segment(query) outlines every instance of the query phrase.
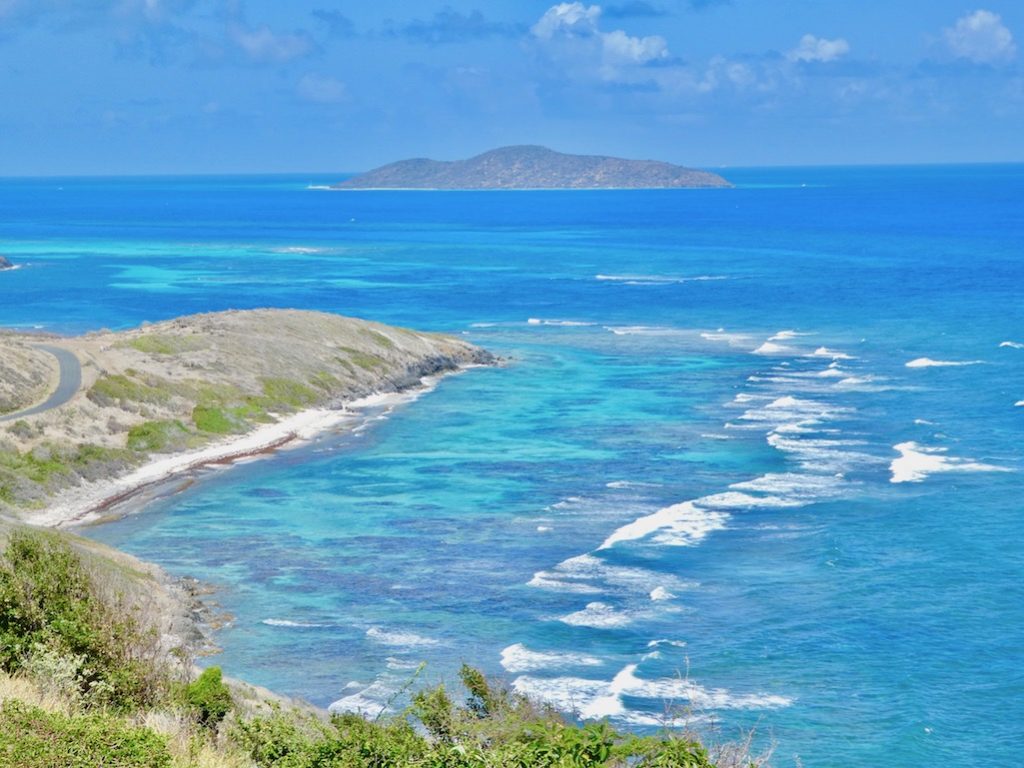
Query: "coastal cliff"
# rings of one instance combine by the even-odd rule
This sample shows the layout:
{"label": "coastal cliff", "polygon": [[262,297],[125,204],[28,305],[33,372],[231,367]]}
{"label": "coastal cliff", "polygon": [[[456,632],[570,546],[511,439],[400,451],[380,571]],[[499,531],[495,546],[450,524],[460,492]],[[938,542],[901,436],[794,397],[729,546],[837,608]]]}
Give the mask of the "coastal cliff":
{"label": "coastal cliff", "polygon": [[[490,354],[457,339],[318,312],[267,309],[194,315],[119,333],[103,332],[68,338],[7,334],[0,337],[0,371],[6,384],[0,390],[0,510],[47,526],[69,521],[131,488],[110,486],[112,479],[135,477],[129,484],[143,485],[173,471],[279,446],[299,432],[337,421],[341,406],[367,396],[401,391],[419,385],[424,377],[456,370],[462,366],[493,362]],[[35,406],[49,388],[65,386],[72,377],[71,391]],[[164,469],[140,475],[156,455],[165,456]],[[59,370],[52,354],[64,354]]]}
{"label": "coastal cliff", "polygon": [[335,185],[334,189],[435,189],[439,190],[530,189],[596,189],[715,188],[731,187],[730,183],[716,174],[653,160],[630,160],[611,157],[564,154],[539,146],[512,146],[493,150],[465,160],[447,162],[420,158],[401,161],[380,167]]}

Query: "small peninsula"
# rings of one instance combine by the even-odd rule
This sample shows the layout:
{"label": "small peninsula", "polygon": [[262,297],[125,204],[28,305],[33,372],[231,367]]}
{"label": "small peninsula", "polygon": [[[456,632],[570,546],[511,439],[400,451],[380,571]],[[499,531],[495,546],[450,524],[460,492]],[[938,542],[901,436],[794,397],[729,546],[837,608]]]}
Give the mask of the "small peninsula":
{"label": "small peninsula", "polygon": [[98,332],[75,338],[0,332],[0,513],[47,526],[69,524],[148,485],[193,468],[263,452],[331,427],[352,416],[344,407],[421,386],[425,377],[452,372],[464,366],[494,362],[489,353],[457,339],[319,312],[265,309],[201,314],[158,323],[123,332]]}
{"label": "small peninsula", "polygon": [[0,271],[13,270],[16,266],[6,257],[0,254]]}
{"label": "small peninsula", "polygon": [[421,158],[400,161],[377,168],[332,186],[341,190],[371,189],[496,190],[527,189],[651,189],[674,188],[727,188],[733,185],[717,174],[652,160],[630,160],[612,157],[564,154],[541,146],[510,146],[493,150],[465,160],[441,161]]}

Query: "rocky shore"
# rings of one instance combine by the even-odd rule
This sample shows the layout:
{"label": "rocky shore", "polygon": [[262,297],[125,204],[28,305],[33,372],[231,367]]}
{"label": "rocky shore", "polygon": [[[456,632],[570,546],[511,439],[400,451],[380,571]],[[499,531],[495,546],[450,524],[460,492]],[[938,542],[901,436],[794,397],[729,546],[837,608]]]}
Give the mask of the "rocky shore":
{"label": "rocky shore", "polygon": [[[460,340],[323,313],[288,310],[254,310],[195,315],[118,333],[102,332],[74,338],[46,338],[47,344],[72,352],[81,365],[80,388],[65,404],[21,419],[11,413],[0,426],[0,513],[38,525],[53,527],[80,522],[147,487],[202,466],[225,463],[265,453],[351,421],[358,408],[388,403],[388,398],[429,385],[435,377],[494,361],[488,353]],[[53,383],[56,368],[37,347],[38,337],[9,334],[0,337],[0,361],[7,380],[32,382],[31,396],[0,398],[8,411],[45,397],[43,382]]]}

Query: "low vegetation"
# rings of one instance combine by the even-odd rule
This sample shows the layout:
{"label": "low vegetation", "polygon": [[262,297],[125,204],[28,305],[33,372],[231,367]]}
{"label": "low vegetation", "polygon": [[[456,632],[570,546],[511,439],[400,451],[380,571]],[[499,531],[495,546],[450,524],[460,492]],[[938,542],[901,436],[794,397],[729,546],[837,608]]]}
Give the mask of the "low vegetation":
{"label": "low vegetation", "polygon": [[[20,451],[0,440],[0,502],[16,507],[29,508],[40,506],[51,492],[81,480],[89,480],[109,476],[137,463],[142,458],[138,448],[117,449],[88,443],[65,445],[49,442],[40,444],[28,451]],[[135,439],[144,440],[142,434]]]}
{"label": "low vegetation", "polygon": [[750,768],[761,764],[744,749],[710,752],[689,734],[672,731],[643,736],[620,733],[604,722],[579,725],[463,666],[458,695],[441,686],[416,693],[406,709],[371,720],[352,714],[323,715],[242,701],[225,684],[219,668],[211,667],[195,677],[190,664],[154,654],[154,636],[130,604],[112,598],[62,535],[17,529],[10,533],[0,564],[0,767],[115,766],[122,768],[381,768],[599,768]]}
{"label": "low vegetation", "polygon": [[[492,356],[459,339],[386,326],[327,313],[268,309],[201,314],[169,320],[122,332],[103,331],[60,341],[82,363],[82,393],[63,405],[0,424],[0,513],[19,516],[85,481],[113,478],[153,456],[196,448],[231,435],[241,435],[290,413],[313,407],[330,407],[377,392],[395,391],[418,384],[422,377],[477,362],[493,362]],[[0,333],[0,414],[19,410],[42,400],[53,391],[58,371],[51,355],[32,348],[34,337]]]}
{"label": "low vegetation", "polygon": [[150,355],[173,355],[202,350],[208,348],[209,342],[201,337],[192,335],[177,335],[153,333],[135,337],[120,344]]}

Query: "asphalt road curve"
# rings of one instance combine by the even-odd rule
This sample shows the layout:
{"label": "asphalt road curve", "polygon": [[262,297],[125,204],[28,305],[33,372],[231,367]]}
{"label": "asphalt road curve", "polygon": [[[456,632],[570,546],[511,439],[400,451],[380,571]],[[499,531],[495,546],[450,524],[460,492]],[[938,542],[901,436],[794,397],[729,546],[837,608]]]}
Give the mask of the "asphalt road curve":
{"label": "asphalt road curve", "polygon": [[0,416],[0,422],[12,421],[48,411],[63,405],[71,400],[81,387],[82,374],[80,362],[74,354],[63,348],[45,344],[34,344],[34,348],[47,352],[57,358],[60,370],[58,386],[44,402],[30,408]]}

